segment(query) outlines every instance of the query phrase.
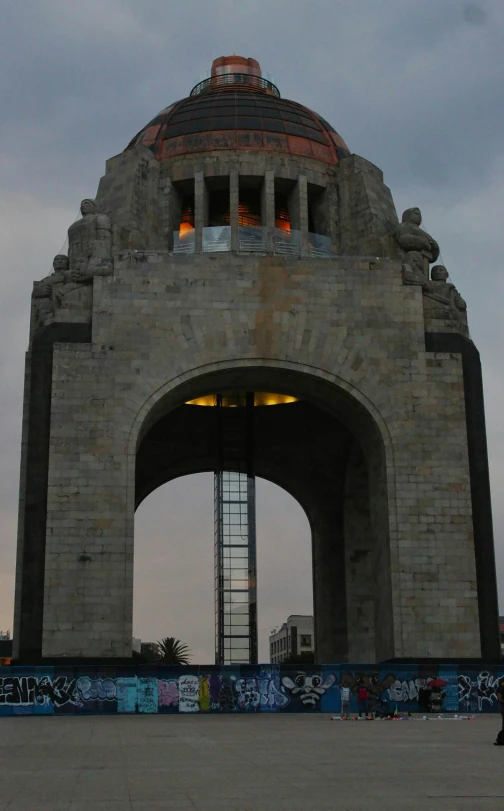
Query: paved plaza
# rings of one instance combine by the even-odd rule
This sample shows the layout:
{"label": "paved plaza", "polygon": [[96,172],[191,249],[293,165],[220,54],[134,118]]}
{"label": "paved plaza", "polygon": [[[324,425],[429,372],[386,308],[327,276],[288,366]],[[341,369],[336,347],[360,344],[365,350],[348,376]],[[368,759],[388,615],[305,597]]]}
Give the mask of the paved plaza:
{"label": "paved plaza", "polygon": [[0,811],[155,811],[166,810],[235,811],[305,811],[327,809],[341,811],[501,811],[504,806],[504,749],[492,746],[500,716],[478,717],[473,721],[331,722],[328,715],[262,715],[242,716],[155,716],[25,717],[0,719]]}

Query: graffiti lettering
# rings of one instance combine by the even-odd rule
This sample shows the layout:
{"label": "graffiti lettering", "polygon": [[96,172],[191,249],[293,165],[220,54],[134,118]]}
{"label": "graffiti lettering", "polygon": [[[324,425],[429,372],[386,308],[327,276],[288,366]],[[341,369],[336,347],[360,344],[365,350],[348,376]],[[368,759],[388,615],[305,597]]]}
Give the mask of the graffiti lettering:
{"label": "graffiti lettering", "polygon": [[70,702],[75,703],[75,693],[76,679],[69,680],[65,677],[58,677],[53,680],[45,676],[38,679],[34,676],[14,677],[0,678],[0,705],[26,706],[35,704],[41,706],[51,703],[56,707],[61,707]]}
{"label": "graffiti lettering", "polygon": [[112,700],[116,698],[116,687],[114,679],[91,679],[88,677],[80,677],[77,681],[77,690],[80,696],[83,701],[94,701],[98,700],[103,701]]}
{"label": "graffiti lettering", "polygon": [[278,679],[274,678],[264,678],[259,680],[259,690],[261,697],[261,706],[270,708],[271,709],[281,709],[285,707],[289,704],[289,699],[285,692],[282,692],[279,688]]}
{"label": "graffiti lettering", "polygon": [[159,666],[154,673],[133,667],[116,672],[112,667],[107,669],[107,675],[88,674],[80,668],[74,672],[71,666],[35,669],[30,673],[26,668],[0,667],[0,715],[24,714],[133,713],[312,712],[331,712],[340,710],[340,692],[338,686],[345,685],[351,688],[351,706],[357,700],[358,687],[365,686],[373,703],[383,710],[383,705],[402,711],[418,711],[422,688],[438,677],[445,686],[442,711],[498,712],[497,688],[503,669],[490,666],[484,669],[433,666],[427,673],[412,665],[391,671],[363,666],[358,670],[350,671],[336,666],[330,669],[316,666],[298,670],[280,665],[258,665],[254,667],[225,667],[200,670]]}
{"label": "graffiti lettering", "polygon": [[467,711],[483,711],[488,708],[497,710],[498,706],[497,688],[500,681],[503,677],[502,675],[493,675],[488,671],[481,671],[473,680],[470,675],[463,674],[459,674],[458,679],[458,693],[459,703],[462,708]]}
{"label": "graffiti lettering", "polygon": [[199,678],[195,675],[184,675],[179,678],[179,682],[178,686],[179,690],[179,712],[198,712],[200,708],[199,705]]}
{"label": "graffiti lettering", "polygon": [[158,713],[158,680],[155,678],[138,678],[137,683],[137,708],[139,713]]}
{"label": "graffiti lettering", "polygon": [[399,702],[418,701],[419,693],[426,683],[426,679],[421,678],[404,681],[397,679],[388,690],[388,696],[391,701],[396,703]]}

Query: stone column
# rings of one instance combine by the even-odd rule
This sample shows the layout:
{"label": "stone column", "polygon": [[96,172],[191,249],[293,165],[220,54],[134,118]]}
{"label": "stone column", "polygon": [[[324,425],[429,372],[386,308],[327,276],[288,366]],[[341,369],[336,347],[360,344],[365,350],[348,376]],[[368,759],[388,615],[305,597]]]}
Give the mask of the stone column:
{"label": "stone column", "polygon": [[348,636],[348,661],[355,663],[376,662],[375,639],[375,548],[370,510],[368,475],[365,457],[360,447],[354,441],[349,454],[345,476],[344,511],[346,590],[346,601]]}
{"label": "stone column", "polygon": [[167,177],[162,180],[162,208],[161,215],[165,246],[168,250],[172,250],[174,245],[174,232],[178,232],[180,227],[181,207],[181,201],[180,196],[176,188],[173,184],[171,178]]}
{"label": "stone column", "polygon": [[307,179],[305,175],[300,175],[293,190],[289,196],[289,210],[291,225],[291,229],[300,231],[301,235],[301,255],[308,255],[308,202]]}
{"label": "stone column", "polygon": [[301,255],[304,256],[308,255],[308,199],[307,180],[306,176],[301,175],[298,179],[297,188],[299,211],[299,229],[301,232]]}
{"label": "stone column", "polygon": [[317,662],[348,662],[348,641],[345,557],[343,519],[340,499],[334,499],[334,492],[327,490],[325,494],[327,501],[325,509],[319,511],[315,509],[315,515],[309,517],[312,530],[313,556],[313,586],[315,629],[315,645]]}
{"label": "stone column", "polygon": [[203,245],[203,228],[206,227],[208,220],[208,195],[203,171],[197,171],[194,176],[195,226],[195,253],[201,253]]}
{"label": "stone column", "polygon": [[336,184],[333,180],[329,184],[324,196],[328,220],[327,221],[327,234],[331,239],[332,250],[333,254],[341,254],[340,219],[338,189]]}
{"label": "stone column", "polygon": [[239,174],[238,169],[232,169],[229,176],[230,184],[230,215],[231,237],[231,249],[233,252],[237,252],[239,248],[239,236],[238,232],[239,214]]}
{"label": "stone column", "polygon": [[262,188],[261,199],[261,211],[262,227],[266,229],[266,247],[268,254],[273,252],[275,222],[275,195],[274,170],[268,170],[265,174]]}

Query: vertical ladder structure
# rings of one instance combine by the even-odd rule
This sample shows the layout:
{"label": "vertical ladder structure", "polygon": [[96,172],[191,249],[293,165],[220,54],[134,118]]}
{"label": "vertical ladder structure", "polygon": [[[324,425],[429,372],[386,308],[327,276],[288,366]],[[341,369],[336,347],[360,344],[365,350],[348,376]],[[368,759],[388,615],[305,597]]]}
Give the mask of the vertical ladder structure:
{"label": "vertical ladder structure", "polygon": [[217,467],[214,480],[215,516],[215,608],[216,664],[256,664],[258,660],[257,639],[256,539],[254,453],[254,392],[238,393],[216,395],[217,421]]}

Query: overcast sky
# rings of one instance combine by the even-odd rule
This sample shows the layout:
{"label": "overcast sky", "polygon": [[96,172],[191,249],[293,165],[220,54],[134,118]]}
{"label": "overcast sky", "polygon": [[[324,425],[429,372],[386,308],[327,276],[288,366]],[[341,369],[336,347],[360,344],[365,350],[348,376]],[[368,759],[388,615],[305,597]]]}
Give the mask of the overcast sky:
{"label": "overcast sky", "polygon": [[[165,105],[188,94],[216,57],[234,53],[258,58],[264,71],[272,74],[282,94],[317,110],[344,137],[351,150],[381,167],[399,210],[416,205],[423,210],[425,228],[440,242],[443,261],[468,304],[471,333],[483,361],[501,608],[504,604],[504,432],[500,418],[504,402],[504,362],[502,352],[504,149],[503,59],[504,7],[502,0],[297,0],[212,0],[23,0],[19,3],[3,1],[0,35],[0,203],[1,353],[0,629],[12,628],[13,595],[23,369],[32,281],[46,276],[84,197],[94,196],[106,159],[123,150],[133,135]],[[196,662],[213,660],[213,531],[211,475],[181,479],[160,489],[144,502],[137,516],[137,559],[135,575],[135,633],[146,639],[175,634],[190,645]],[[291,614],[311,611],[310,543],[306,518],[291,498],[277,488],[260,482],[258,516],[260,653],[267,657],[267,631]]]}

